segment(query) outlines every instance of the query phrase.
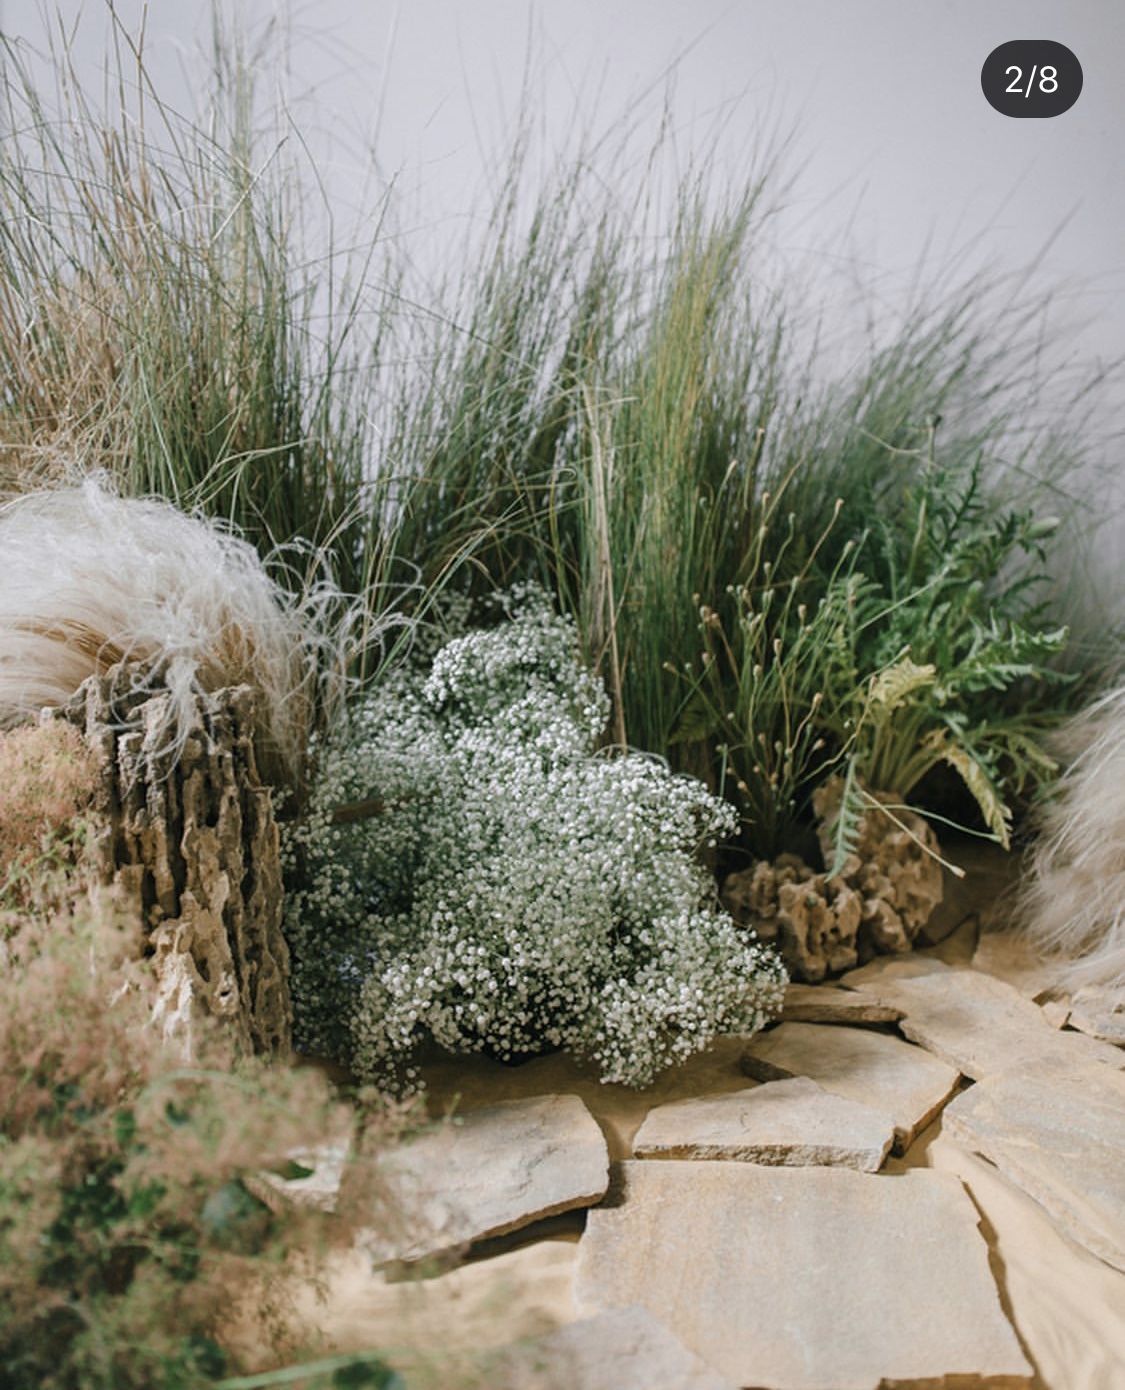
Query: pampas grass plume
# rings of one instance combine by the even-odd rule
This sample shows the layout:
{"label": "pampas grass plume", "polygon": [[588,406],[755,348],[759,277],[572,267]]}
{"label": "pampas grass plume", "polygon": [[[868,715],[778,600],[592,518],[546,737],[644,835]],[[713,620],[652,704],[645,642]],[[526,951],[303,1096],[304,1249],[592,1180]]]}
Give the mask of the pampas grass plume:
{"label": "pampas grass plume", "polygon": [[212,522],[181,512],[165,501],[120,498],[101,477],[90,478],[78,486],[25,495],[0,510],[0,729],[34,720],[43,708],[67,702],[86,678],[125,661],[136,683],[158,681],[170,693],[167,744],[178,754],[192,729],[198,695],[245,683],[257,690],[259,744],[293,776],[301,764],[314,702],[323,693],[325,667],[339,667],[328,650],[341,633],[325,630],[329,598],[323,586],[297,602],[272,580],[252,546]]}
{"label": "pampas grass plume", "polygon": [[1032,944],[1057,961],[1059,985],[1070,989],[1091,985],[1109,988],[1125,1005],[1125,690],[1122,686],[1101,698],[1069,724],[1060,737],[1059,749],[1073,757],[1041,819],[1041,833],[1033,855],[1032,872],[1022,894],[1021,917]]}

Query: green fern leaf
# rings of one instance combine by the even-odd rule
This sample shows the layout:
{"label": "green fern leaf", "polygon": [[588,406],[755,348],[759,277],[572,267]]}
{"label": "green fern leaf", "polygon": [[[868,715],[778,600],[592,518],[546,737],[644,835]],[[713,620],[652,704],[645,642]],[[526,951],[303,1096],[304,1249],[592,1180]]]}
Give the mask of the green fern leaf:
{"label": "green fern leaf", "polygon": [[847,860],[855,851],[858,843],[865,806],[862,792],[857,782],[855,759],[849,759],[844,779],[839,806],[834,822],[827,827],[832,835],[833,857],[827,876],[832,879],[841,873]]}

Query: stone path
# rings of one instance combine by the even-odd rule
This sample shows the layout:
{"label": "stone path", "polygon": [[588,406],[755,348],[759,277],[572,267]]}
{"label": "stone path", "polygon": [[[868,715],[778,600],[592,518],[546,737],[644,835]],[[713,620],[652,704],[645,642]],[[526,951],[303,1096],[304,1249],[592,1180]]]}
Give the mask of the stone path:
{"label": "stone path", "polygon": [[880,1111],[892,1119],[897,1152],[903,1152],[917,1134],[935,1117],[957,1088],[961,1074],[954,1068],[892,1035],[871,1030],[827,1025],[783,1023],[753,1039],[742,1058],[742,1067],[748,1074],[763,1082],[785,1077],[807,1076],[829,1091]]}
{"label": "stone path", "polygon": [[[1039,970],[1016,941],[966,928],[930,951],[882,959],[834,984],[792,989],[783,1021],[752,1040],[729,1038],[640,1095],[597,1083],[569,1059],[554,1056],[514,1069],[477,1059],[443,1062],[429,1070],[430,1104],[437,1116],[458,1096],[461,1120],[440,1124],[391,1156],[388,1173],[416,1213],[406,1241],[370,1234],[315,1316],[336,1346],[393,1346],[413,1388],[478,1384],[532,1390],[722,1390],[853,1390],[1033,1387],[1037,1390],[1107,1390],[1125,1383],[1125,1051],[1113,1043],[1118,1019],[1097,1001],[1051,999]],[[452,1247],[469,1248],[467,1261],[452,1273],[402,1285],[371,1269],[371,1260],[416,1259]],[[1088,1034],[1067,1023],[1085,1008]]]}

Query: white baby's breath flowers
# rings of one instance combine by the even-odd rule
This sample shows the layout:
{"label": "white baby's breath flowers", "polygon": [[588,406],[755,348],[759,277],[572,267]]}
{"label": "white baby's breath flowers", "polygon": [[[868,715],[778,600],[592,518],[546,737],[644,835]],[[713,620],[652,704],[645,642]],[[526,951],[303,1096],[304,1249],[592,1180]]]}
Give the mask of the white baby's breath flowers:
{"label": "white baby's breath flowers", "polygon": [[[602,684],[577,661],[574,629],[540,598],[525,595],[514,617],[496,627],[471,632],[441,647],[424,677],[399,676],[368,698],[324,745],[307,818],[289,836],[285,854],[296,889],[289,898],[288,931],[293,950],[295,1011],[300,1045],[347,1060],[360,1077],[386,1085],[410,1083],[412,1052],[425,1034],[452,1051],[489,1051],[505,1060],[559,1046],[596,1062],[603,1080],[643,1086],[661,1069],[706,1047],[719,1032],[754,1032],[779,1005],[785,981],[781,964],[718,909],[713,881],[697,852],[737,829],[737,814],[696,780],[675,775],[654,758],[596,751],[609,708]],[[338,823],[337,808],[363,804],[376,813]]]}

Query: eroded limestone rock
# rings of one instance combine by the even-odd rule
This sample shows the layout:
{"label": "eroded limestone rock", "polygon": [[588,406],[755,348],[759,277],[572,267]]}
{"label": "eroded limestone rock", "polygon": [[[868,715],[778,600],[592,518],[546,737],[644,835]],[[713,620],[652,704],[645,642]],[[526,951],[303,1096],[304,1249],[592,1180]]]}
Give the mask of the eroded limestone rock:
{"label": "eroded limestone rock", "polygon": [[166,739],[168,694],[157,689],[132,690],[116,668],[85,682],[70,705],[54,714],[83,729],[100,767],[95,850],[98,872],[140,910],[156,977],[154,1023],[189,1059],[195,1053],[200,1015],[222,1019],[235,1051],[286,1055],[291,1044],[291,1011],[288,987],[288,950],[281,930],[282,892],[279,840],[269,789],[260,781],[254,747],[254,694],[244,686],[197,697],[197,722],[182,750],[171,749]]}
{"label": "eroded limestone rock", "polygon": [[[943,896],[943,876],[934,832],[918,814],[897,808],[899,799],[879,792],[875,799],[893,810],[882,811],[873,807],[861,818],[856,848],[836,877],[816,872],[795,855],[787,854],[728,876],[722,886],[722,902],[733,917],[779,950],[793,979],[816,982],[880,954],[907,952]],[[833,860],[832,832],[839,809],[842,783],[835,777],[813,795],[825,864]]]}
{"label": "eroded limestone rock", "polygon": [[[927,821],[914,812],[901,808],[902,797],[877,791],[871,794],[888,812],[871,807],[861,818],[854,854],[846,861],[841,877],[855,886],[863,899],[865,923],[878,916],[878,930],[887,942],[903,943],[878,946],[883,950],[907,950],[943,897],[943,882],[937,838]],[[812,797],[822,854],[829,863],[833,856],[832,835],[843,789],[842,779],[831,778]]]}

